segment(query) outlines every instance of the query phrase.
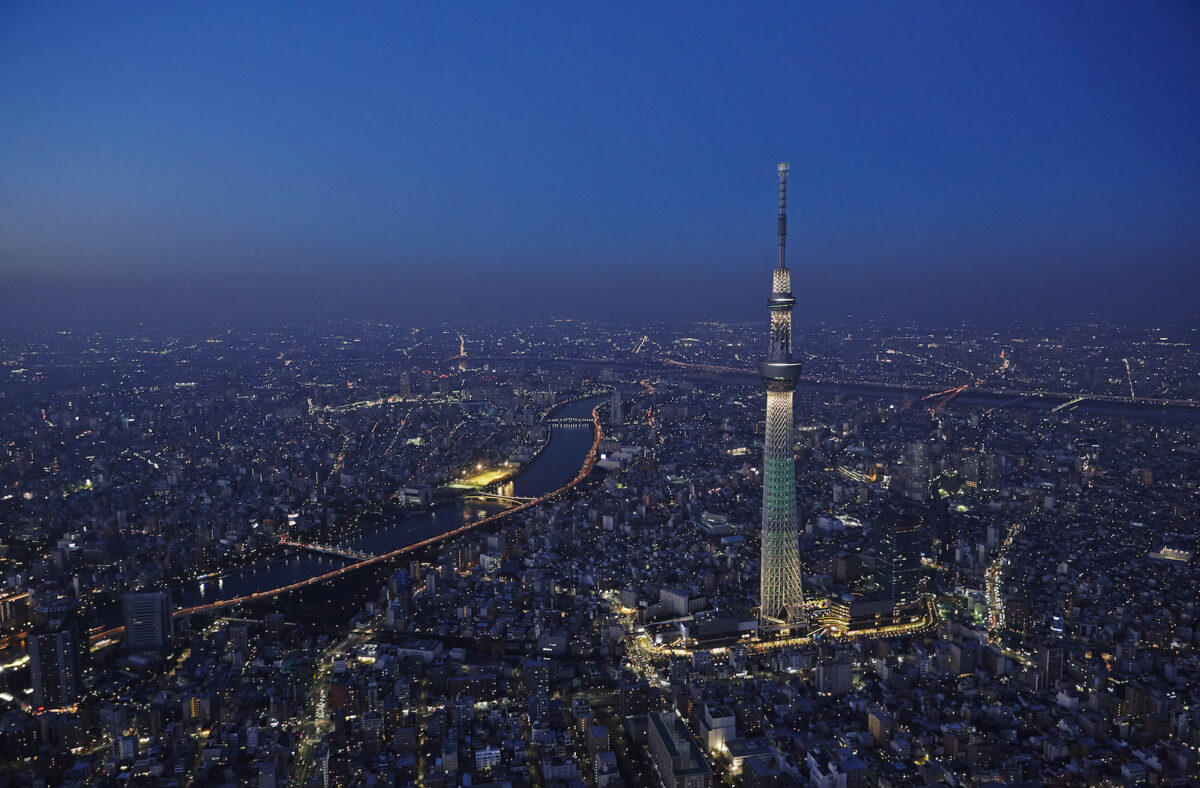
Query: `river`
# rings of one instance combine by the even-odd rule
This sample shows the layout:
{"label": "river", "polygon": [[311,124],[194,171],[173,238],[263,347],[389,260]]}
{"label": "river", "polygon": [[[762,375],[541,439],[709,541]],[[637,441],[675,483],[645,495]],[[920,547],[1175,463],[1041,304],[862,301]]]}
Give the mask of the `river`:
{"label": "river", "polygon": [[[176,608],[193,606],[268,590],[316,576],[351,563],[348,559],[304,551],[284,560],[253,566],[202,582],[191,583],[172,590],[172,602]],[[464,502],[406,516],[399,510],[385,510],[379,519],[380,523],[342,541],[342,546],[374,554],[379,554],[398,549],[508,508],[506,504],[495,502]],[[545,449],[512,480],[513,496],[537,497],[564,485],[579,471],[591,447],[593,436],[591,426],[551,426],[550,439]],[[590,417],[593,406],[607,400],[607,396],[597,396],[572,402],[554,409],[552,417]]]}

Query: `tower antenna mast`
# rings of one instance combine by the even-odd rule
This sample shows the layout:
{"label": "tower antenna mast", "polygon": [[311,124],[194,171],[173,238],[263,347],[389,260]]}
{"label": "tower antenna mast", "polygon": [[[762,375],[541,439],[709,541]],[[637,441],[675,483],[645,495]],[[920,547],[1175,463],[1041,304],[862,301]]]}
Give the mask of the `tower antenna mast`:
{"label": "tower antenna mast", "polygon": [[789,165],[786,161],[778,163],[779,187],[778,243],[779,247],[779,268],[786,270],[785,250],[787,230],[786,197],[786,188]]}

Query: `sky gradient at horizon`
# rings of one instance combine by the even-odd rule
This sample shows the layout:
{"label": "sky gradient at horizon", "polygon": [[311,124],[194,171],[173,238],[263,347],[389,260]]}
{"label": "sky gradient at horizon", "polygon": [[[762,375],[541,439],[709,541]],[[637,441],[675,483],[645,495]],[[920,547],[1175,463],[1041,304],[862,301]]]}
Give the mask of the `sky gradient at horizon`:
{"label": "sky gradient at horizon", "polygon": [[391,319],[516,314],[684,319],[752,317],[761,311],[774,255],[775,160],[791,160],[789,252],[804,318],[853,314],[940,318],[1102,314],[1129,320],[1195,316],[1200,264],[1200,5],[1106,3],[770,5],[398,4],[6,4],[0,8],[0,277],[9,281],[9,323],[131,316],[255,318],[365,316]]}

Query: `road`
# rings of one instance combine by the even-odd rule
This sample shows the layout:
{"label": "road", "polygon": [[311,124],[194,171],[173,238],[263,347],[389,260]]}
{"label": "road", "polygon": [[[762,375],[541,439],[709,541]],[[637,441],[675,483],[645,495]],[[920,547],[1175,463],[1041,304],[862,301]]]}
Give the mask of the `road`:
{"label": "road", "polygon": [[334,726],[328,717],[328,711],[326,706],[329,686],[333,675],[333,659],[336,655],[349,652],[356,647],[365,643],[372,637],[374,630],[360,625],[344,638],[332,644],[323,651],[319,659],[315,674],[306,699],[307,715],[296,732],[301,737],[293,763],[293,785],[304,786],[317,769],[316,756],[321,739]]}
{"label": "road", "polygon": [[1005,627],[1003,599],[1003,572],[1008,552],[1017,536],[1021,532],[1022,524],[1018,522],[1013,524],[1001,545],[994,560],[986,572],[986,597],[988,605],[989,630],[1001,630]]}

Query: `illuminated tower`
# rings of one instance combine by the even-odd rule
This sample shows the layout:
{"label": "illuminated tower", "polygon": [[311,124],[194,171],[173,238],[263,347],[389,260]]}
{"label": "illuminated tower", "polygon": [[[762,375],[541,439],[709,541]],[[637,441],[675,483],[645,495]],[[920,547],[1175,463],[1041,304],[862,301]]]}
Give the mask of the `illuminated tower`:
{"label": "illuminated tower", "polygon": [[767,397],[763,481],[762,544],[760,590],[760,617],[764,623],[794,623],[804,619],[804,606],[799,557],[797,514],[795,495],[794,459],[793,397],[802,365],[793,359],[791,349],[791,311],[795,302],[790,290],[790,273],[785,263],[787,162],[778,164],[780,211],[778,221],[779,263],[774,272],[772,293],[768,300],[771,322],[769,355],[759,366]]}

